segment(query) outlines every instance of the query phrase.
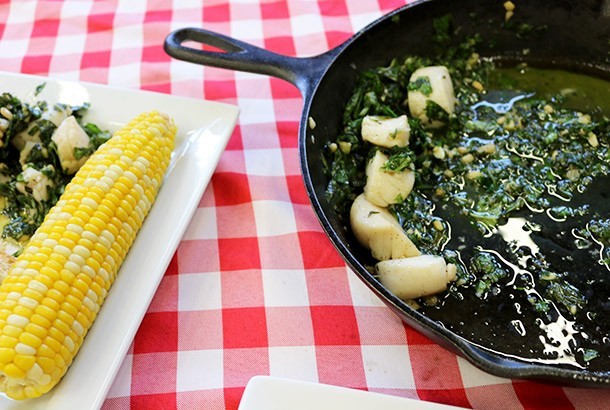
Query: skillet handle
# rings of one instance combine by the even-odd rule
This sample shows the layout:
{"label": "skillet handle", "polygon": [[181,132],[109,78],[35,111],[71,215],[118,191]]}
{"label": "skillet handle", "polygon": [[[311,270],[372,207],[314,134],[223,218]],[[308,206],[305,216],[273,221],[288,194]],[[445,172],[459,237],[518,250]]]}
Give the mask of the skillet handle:
{"label": "skillet handle", "polygon": [[[229,69],[273,76],[290,82],[300,90],[304,98],[308,99],[312,94],[315,87],[339,50],[335,49],[321,55],[305,58],[290,57],[278,54],[218,33],[198,28],[183,28],[172,32],[165,38],[164,49],[167,54],[177,59],[203,65]],[[215,47],[223,51],[209,51],[192,48],[182,44],[188,41],[199,43]]]}

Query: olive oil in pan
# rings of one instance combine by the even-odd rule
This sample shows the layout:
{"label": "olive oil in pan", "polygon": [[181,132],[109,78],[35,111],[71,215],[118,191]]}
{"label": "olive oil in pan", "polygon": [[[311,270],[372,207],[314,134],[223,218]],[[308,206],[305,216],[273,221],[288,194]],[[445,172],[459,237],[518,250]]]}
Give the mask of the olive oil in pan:
{"label": "olive oil in pan", "polygon": [[[450,225],[451,236],[444,247],[444,253],[460,266],[461,277],[446,295],[429,299],[438,303],[422,303],[421,312],[441,322],[448,328],[477,344],[505,355],[533,362],[550,363],[598,371],[607,371],[610,353],[610,252],[607,248],[610,236],[610,180],[606,158],[596,159],[592,154],[601,143],[591,137],[589,145],[567,144],[561,152],[545,151],[521,141],[503,140],[506,158],[499,158],[489,167],[498,167],[518,157],[524,160],[523,167],[542,161],[553,154],[561,161],[564,157],[578,167],[595,169],[589,176],[586,171],[580,184],[578,171],[568,174],[574,182],[571,189],[566,189],[566,184],[552,169],[540,168],[546,175],[531,173],[513,166],[508,174],[496,173],[507,180],[521,178],[543,192],[533,191],[533,198],[517,209],[492,220],[481,214],[464,216],[466,205],[445,199],[439,201],[432,189],[421,192],[434,203],[434,214]],[[499,69],[494,75],[497,92],[491,86],[485,100],[471,107],[476,112],[472,120],[482,122],[478,126],[487,133],[469,134],[464,144],[494,141],[494,126],[486,127],[484,123],[494,116],[477,115],[482,106],[500,115],[511,112],[512,105],[528,98],[549,99],[549,106],[558,106],[589,113],[595,119],[610,114],[610,83],[582,75],[555,70]],[[543,128],[530,128],[553,138],[554,125],[547,121]],[[553,117],[553,108],[548,108],[549,119],[566,122],[566,118]],[[584,115],[568,121],[590,121]],[[460,181],[459,186],[468,194],[468,185]]]}

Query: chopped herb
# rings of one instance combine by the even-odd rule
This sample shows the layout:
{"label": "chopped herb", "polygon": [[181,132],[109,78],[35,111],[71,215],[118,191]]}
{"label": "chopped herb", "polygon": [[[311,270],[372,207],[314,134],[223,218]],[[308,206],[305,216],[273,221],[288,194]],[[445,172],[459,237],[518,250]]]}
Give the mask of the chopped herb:
{"label": "chopped herb", "polygon": [[43,91],[46,85],[46,83],[42,83],[36,87],[34,95],[37,96]]}
{"label": "chopped herb", "polygon": [[408,87],[408,91],[417,91],[422,93],[423,95],[428,96],[433,92],[429,77],[425,76],[421,76],[423,77],[419,77],[414,81],[409,82]]}
{"label": "chopped herb", "polygon": [[583,349],[583,359],[585,362],[589,362],[599,357],[599,353],[597,350],[591,349]]}
{"label": "chopped herb", "polygon": [[439,47],[446,46],[451,43],[452,35],[453,17],[449,14],[433,20],[433,24],[434,34],[432,38],[433,42]]}
{"label": "chopped herb", "polygon": [[447,123],[449,115],[445,109],[435,102],[431,100],[427,100],[425,110],[426,115],[430,121],[439,121],[443,123]]}
{"label": "chopped herb", "polygon": [[399,172],[403,171],[407,169],[413,164],[415,159],[414,154],[410,149],[405,147],[406,148],[395,148],[390,155],[387,162],[383,165],[382,170],[395,172]]}

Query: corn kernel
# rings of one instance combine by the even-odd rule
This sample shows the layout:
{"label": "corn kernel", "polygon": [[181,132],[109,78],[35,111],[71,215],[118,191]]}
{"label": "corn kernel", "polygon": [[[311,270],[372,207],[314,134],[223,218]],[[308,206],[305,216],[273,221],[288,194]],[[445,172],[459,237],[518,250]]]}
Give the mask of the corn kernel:
{"label": "corn kernel", "polygon": [[36,358],[34,355],[30,355],[16,354],[13,360],[14,363],[22,370],[27,371],[32,368],[32,367],[36,362]]}
{"label": "corn kernel", "polygon": [[39,347],[42,343],[42,339],[38,337],[31,333],[25,332],[24,331],[19,338],[20,342],[29,346],[30,346],[35,349]]}
{"label": "corn kernel", "polygon": [[[60,332],[64,335],[67,335],[70,330],[70,325],[69,325],[65,322],[62,320],[56,319],[53,323],[53,328],[57,329]],[[58,342],[60,342],[64,341],[61,338],[56,340],[60,341]],[[70,320],[70,323],[72,323],[72,320]]]}
{"label": "corn kernel", "polygon": [[[6,336],[17,339],[22,332],[22,328],[21,327],[17,327],[9,324],[6,324],[3,328],[3,335]],[[17,344],[15,342],[15,344],[13,346]]]}
{"label": "corn kernel", "polygon": [[0,334],[0,348],[9,348],[14,349],[14,348],[18,342],[18,340],[16,337],[10,336],[6,334],[2,334],[1,336]]}
{"label": "corn kernel", "polygon": [[70,287],[66,282],[62,280],[59,280],[54,283],[54,289],[58,290],[62,295],[65,295],[69,293]]}
{"label": "corn kernel", "polygon": [[9,363],[4,366],[3,373],[10,377],[18,379],[20,379],[24,378],[26,374],[24,370],[20,368],[16,365],[12,363]]}
{"label": "corn kernel", "polygon": [[[61,369],[62,369],[68,365],[63,357],[62,358],[61,349],[59,353],[54,358],[56,368]],[[65,348],[61,348],[64,350],[65,350]]]}
{"label": "corn kernel", "polygon": [[33,324],[42,328],[45,329],[49,328],[51,326],[51,322],[45,317],[44,316],[37,313],[34,313],[30,319],[31,324]]}
{"label": "corn kernel", "polygon": [[33,313],[33,311],[32,310],[20,305],[18,305],[14,307],[13,311],[15,314],[23,316],[29,319]]}
{"label": "corn kernel", "polygon": [[48,320],[52,322],[55,318],[57,313],[56,312],[56,311],[44,305],[40,305],[36,308],[35,313],[36,313]]}
{"label": "corn kernel", "polygon": [[28,287],[28,288],[23,291],[23,295],[19,300],[19,304],[32,310],[34,310],[37,305],[42,301],[43,295],[39,292],[32,289]]}
{"label": "corn kernel", "polygon": [[6,347],[0,347],[0,365],[5,364],[11,362],[16,354],[15,349],[11,347],[12,348]]}
{"label": "corn kernel", "polygon": [[[48,374],[52,372],[55,368],[55,364],[54,359],[44,356],[46,357],[40,357],[40,355],[37,359],[37,362],[45,373]],[[55,354],[55,352],[53,352],[53,357]]]}
{"label": "corn kernel", "polygon": [[[27,335],[37,337],[41,342],[42,344],[42,339],[46,338],[47,332],[46,328],[43,327],[35,323],[31,322],[29,323],[28,323],[24,329]],[[20,338],[20,340],[26,342],[24,340]]]}
{"label": "corn kernel", "polygon": [[45,338],[44,343],[57,354],[60,351],[63,340],[65,338],[65,334],[59,330],[54,328],[49,328],[49,337]]}

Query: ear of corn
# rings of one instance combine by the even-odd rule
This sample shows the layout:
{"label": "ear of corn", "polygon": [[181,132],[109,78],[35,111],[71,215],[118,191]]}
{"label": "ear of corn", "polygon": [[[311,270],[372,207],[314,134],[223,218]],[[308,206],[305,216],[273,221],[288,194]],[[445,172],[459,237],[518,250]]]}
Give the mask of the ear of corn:
{"label": "ear of corn", "polygon": [[172,121],[164,115],[154,112],[140,115],[119,131],[90,157],[67,186],[64,193],[37,230],[0,287],[0,389],[14,400],[40,396],[58,383],[72,362],[97,314],[136,235],[153,202],[169,162],[176,130]]}

